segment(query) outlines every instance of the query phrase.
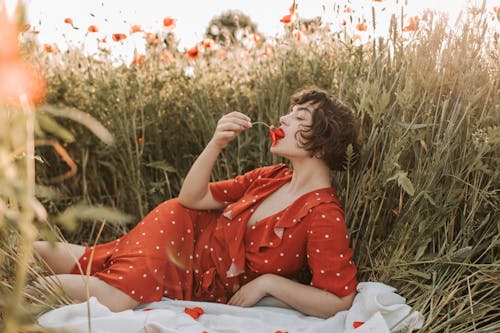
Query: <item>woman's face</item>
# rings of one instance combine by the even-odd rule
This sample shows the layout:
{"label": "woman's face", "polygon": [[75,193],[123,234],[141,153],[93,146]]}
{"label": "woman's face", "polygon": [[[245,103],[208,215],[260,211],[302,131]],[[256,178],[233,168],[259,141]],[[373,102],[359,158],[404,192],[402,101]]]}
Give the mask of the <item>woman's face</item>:
{"label": "woman's face", "polygon": [[300,147],[300,134],[296,135],[299,130],[307,129],[312,123],[312,116],[313,108],[311,102],[306,102],[308,103],[294,105],[289,113],[281,117],[280,118],[280,127],[286,135],[273,146],[271,148],[271,152],[286,158],[301,157],[308,157],[311,155],[305,149]]}

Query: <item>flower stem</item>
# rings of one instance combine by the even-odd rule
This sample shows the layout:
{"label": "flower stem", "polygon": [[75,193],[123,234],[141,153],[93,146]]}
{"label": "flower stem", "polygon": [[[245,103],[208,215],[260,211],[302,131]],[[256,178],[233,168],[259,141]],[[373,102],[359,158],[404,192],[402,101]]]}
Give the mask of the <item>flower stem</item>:
{"label": "flower stem", "polygon": [[260,124],[264,125],[269,128],[271,128],[271,126],[263,122],[258,121],[250,123],[253,125],[256,124]]}

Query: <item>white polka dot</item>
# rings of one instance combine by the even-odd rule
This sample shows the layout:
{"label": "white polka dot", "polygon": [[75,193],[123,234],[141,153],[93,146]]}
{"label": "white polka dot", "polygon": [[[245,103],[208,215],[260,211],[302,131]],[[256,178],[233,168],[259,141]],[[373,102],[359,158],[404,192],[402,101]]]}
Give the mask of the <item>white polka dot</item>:
{"label": "white polka dot", "polygon": [[115,252],[118,252],[120,250],[116,249],[115,248]]}
{"label": "white polka dot", "polygon": [[154,270],[154,273],[157,273],[158,271],[158,269],[156,267]]}
{"label": "white polka dot", "polygon": [[281,251],[280,256],[284,256],[284,253],[282,252]]}
{"label": "white polka dot", "polygon": [[147,276],[147,274],[143,274],[143,278],[146,278]]}
{"label": "white polka dot", "polygon": [[156,208],[155,213],[158,213],[160,211],[157,209]]}
{"label": "white polka dot", "polygon": [[107,271],[108,275],[110,272],[109,268]]}
{"label": "white polka dot", "polygon": [[340,254],[339,257],[342,258],[345,256],[342,254]]}
{"label": "white polka dot", "polygon": [[345,286],[344,289],[347,290],[348,290],[348,286]]}
{"label": "white polka dot", "polygon": [[87,259],[87,257],[83,257],[83,260],[86,261]]}
{"label": "white polka dot", "polygon": [[135,294],[135,290],[133,290],[132,289],[131,294]]}
{"label": "white polka dot", "polygon": [[278,216],[277,215],[276,220],[280,220],[280,217]]}
{"label": "white polka dot", "polygon": [[192,260],[193,258],[192,254],[191,256],[190,254],[189,259]]}
{"label": "white polka dot", "polygon": [[175,225],[176,223],[177,222],[173,220],[173,221],[170,222]]}
{"label": "white polka dot", "polygon": [[170,214],[174,214],[174,211],[172,210],[171,209]]}
{"label": "white polka dot", "polygon": [[154,221],[158,221],[158,217],[156,217],[155,216]]}
{"label": "white polka dot", "polygon": [[326,272],[324,270],[320,270],[320,273],[323,274]]}
{"label": "white polka dot", "polygon": [[157,246],[155,247],[157,251],[158,250],[160,249],[160,246]]}
{"label": "white polka dot", "polygon": [[129,269],[133,269],[133,265],[131,265],[130,264]]}
{"label": "white polka dot", "polygon": [[187,233],[191,233],[191,229],[187,229]]}
{"label": "white polka dot", "polygon": [[123,276],[119,276],[119,280],[123,280]]}
{"label": "white polka dot", "polygon": [[271,242],[269,244],[270,246],[274,246],[272,245],[275,243]]}
{"label": "white polka dot", "polygon": [[329,234],[325,234],[325,238],[329,238]]}
{"label": "white polka dot", "polygon": [[230,227],[231,223],[229,222],[227,222],[227,226]]}
{"label": "white polka dot", "polygon": [[165,232],[162,230],[160,230],[160,233],[163,234]]}
{"label": "white polka dot", "polygon": [[349,236],[346,234],[345,238],[348,239],[349,239]]}
{"label": "white polka dot", "polygon": [[139,245],[141,243],[138,241],[136,241],[136,245]]}
{"label": "white polka dot", "polygon": [[256,203],[256,200],[255,199],[251,200],[254,202],[252,203]]}
{"label": "white polka dot", "polygon": [[143,298],[143,296],[140,296],[141,301]]}
{"label": "white polka dot", "polygon": [[156,290],[159,290],[161,288],[158,286],[157,285]]}
{"label": "white polka dot", "polygon": [[250,245],[254,245],[254,242],[252,241],[251,240]]}
{"label": "white polka dot", "polygon": [[210,250],[212,252],[215,250],[211,247]]}
{"label": "white polka dot", "polygon": [[257,227],[254,225],[253,224],[251,228],[254,229]]}
{"label": "white polka dot", "polygon": [[217,260],[222,261],[222,258],[220,257],[217,258],[219,259]]}
{"label": "white polka dot", "polygon": [[336,221],[339,221],[342,220],[338,217],[336,217]]}
{"label": "white polka dot", "polygon": [[223,193],[227,194],[229,192],[225,189],[224,188]]}
{"label": "white polka dot", "polygon": [[250,211],[251,212],[253,213],[254,211],[253,207]]}
{"label": "white polka dot", "polygon": [[244,199],[241,201],[244,203],[247,201]]}
{"label": "white polka dot", "polygon": [[264,263],[268,264],[266,263],[270,262],[266,259],[264,261]]}
{"label": "white polka dot", "polygon": [[277,272],[281,272],[282,270],[283,269],[279,268],[278,267]]}
{"label": "white polka dot", "polygon": [[327,217],[325,216],[327,215],[323,214],[320,216],[324,219]]}
{"label": "white polka dot", "polygon": [[289,234],[288,237],[291,238],[292,238],[292,234]]}
{"label": "white polka dot", "polygon": [[316,249],[316,253],[320,253],[320,250],[318,249]]}
{"label": "white polka dot", "polygon": [[172,240],[171,243],[173,246],[175,243],[175,241]]}
{"label": "white polka dot", "polygon": [[298,258],[300,256],[297,252],[296,257]]}
{"label": "white polka dot", "polygon": [[340,275],[339,271],[338,273],[337,271],[336,276],[339,277]]}
{"label": "white polka dot", "polygon": [[139,250],[138,253],[141,254],[143,253],[143,250]]}

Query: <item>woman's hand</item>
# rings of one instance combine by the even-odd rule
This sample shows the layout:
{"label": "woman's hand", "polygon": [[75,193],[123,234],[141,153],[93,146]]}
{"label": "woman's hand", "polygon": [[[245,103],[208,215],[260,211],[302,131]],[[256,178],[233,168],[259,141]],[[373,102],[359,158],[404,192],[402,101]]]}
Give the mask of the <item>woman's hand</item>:
{"label": "woman's hand", "polygon": [[266,285],[267,279],[267,275],[262,275],[242,286],[230,299],[227,304],[235,306],[245,307],[249,307],[255,305],[259,301],[265,296],[267,295]]}
{"label": "woman's hand", "polygon": [[232,140],[241,132],[251,127],[251,121],[249,117],[240,112],[234,111],[221,117],[218,122],[215,132],[212,139],[210,143],[215,145],[217,148],[222,149],[226,147],[228,143]]}

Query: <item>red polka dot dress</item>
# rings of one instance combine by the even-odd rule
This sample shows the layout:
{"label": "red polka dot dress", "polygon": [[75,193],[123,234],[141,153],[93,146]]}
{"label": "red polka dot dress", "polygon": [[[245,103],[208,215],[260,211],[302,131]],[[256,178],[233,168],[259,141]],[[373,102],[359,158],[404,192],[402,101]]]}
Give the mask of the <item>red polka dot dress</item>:
{"label": "red polka dot dress", "polygon": [[323,188],[303,195],[288,207],[248,227],[247,222],[256,208],[266,197],[291,180],[292,170],[282,164],[256,169],[234,179],[211,183],[210,189],[215,199],[227,205],[220,211],[198,211],[185,208],[175,199],[165,201],[154,209],[131,231],[115,241],[87,248],[72,272],[77,274],[90,268],[90,274],[119,289],[140,302],[159,301],[163,296],[175,299],[209,301],[225,303],[241,286],[262,274],[270,273],[301,281],[331,292],[340,297],[350,294],[357,288],[356,268],[352,260],[352,251],[349,246],[349,238],[342,209],[334,188]]}

